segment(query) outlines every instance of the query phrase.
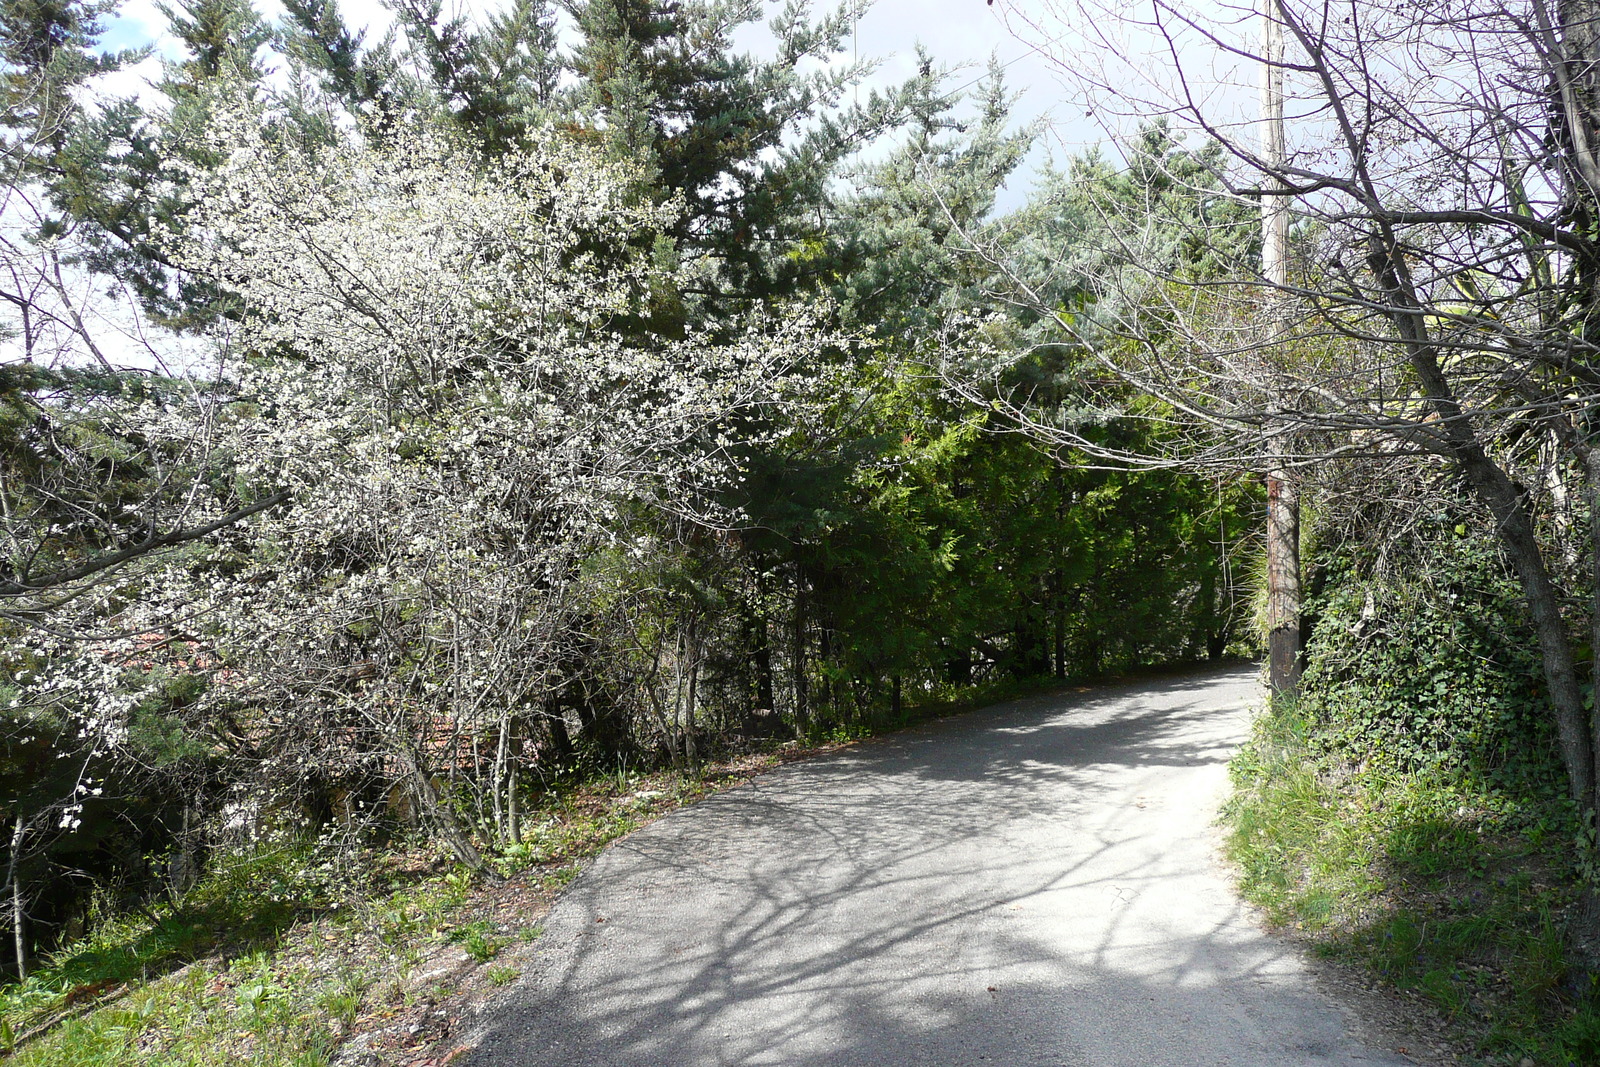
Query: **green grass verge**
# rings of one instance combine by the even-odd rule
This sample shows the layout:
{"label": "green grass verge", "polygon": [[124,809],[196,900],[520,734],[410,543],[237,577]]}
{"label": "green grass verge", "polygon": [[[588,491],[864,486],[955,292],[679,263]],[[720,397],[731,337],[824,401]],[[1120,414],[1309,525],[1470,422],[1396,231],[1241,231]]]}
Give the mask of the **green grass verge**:
{"label": "green grass verge", "polygon": [[[412,874],[396,868],[394,855],[347,856],[335,862],[314,842],[295,842],[215,860],[204,882],[174,904],[101,922],[90,936],[59,951],[21,983],[0,987],[0,1056],[18,1067],[178,1067],[247,1062],[265,1067],[323,1067],[355,1028],[402,1007],[408,974],[438,945],[458,945],[496,988],[513,982],[520,972],[499,958],[509,946],[538,937],[536,924],[506,932],[474,911],[469,900],[480,888],[463,868]],[[577,874],[583,860],[651,819],[781,762],[816,752],[791,741],[773,751],[688,770],[647,773],[615,772],[551,781],[524,818],[522,840],[489,856],[492,867],[515,884],[553,895]],[[1057,686],[1054,679],[1002,680],[926,695],[896,718],[817,731],[808,744],[832,746]]]}
{"label": "green grass verge", "polygon": [[[341,864],[326,863],[315,843],[299,843],[218,859],[204,881],[175,904],[102,923],[92,935],[57,952],[23,982],[0,987],[0,1056],[20,1067],[184,1067],[248,1062],[266,1067],[324,1067],[359,1020],[381,1019],[406,1007],[408,976],[437,948],[455,944],[477,965],[492,964],[509,945],[538,937],[537,925],[505,931],[473,910],[485,889],[465,868],[441,868],[426,855],[349,857]],[[532,813],[524,842],[493,857],[492,864],[524,890],[551,895],[575,876],[583,859],[639,825],[644,818],[702,795],[717,785],[712,776],[658,775],[609,778],[553,792]],[[519,972],[496,962],[486,973],[490,985],[507,985]]]}
{"label": "green grass verge", "polygon": [[[426,855],[352,855],[335,862],[314,842],[299,842],[215,860],[204,882],[174,904],[102,922],[90,936],[65,948],[36,968],[27,981],[0,987],[0,1057],[21,1067],[159,1067],[250,1062],[265,1067],[323,1067],[353,1029],[404,1008],[408,976],[439,946],[457,945],[495,987],[510,984],[520,972],[499,959],[507,948],[540,935],[537,924],[509,929],[483,918],[478,905],[492,892],[462,868],[442,869]],[[511,886],[549,899],[578,874],[583,860],[660,814],[703,797],[806,750],[789,748],[684,771],[620,772],[552,782],[525,816],[521,841],[490,855],[490,864]]]}
{"label": "green grass verge", "polygon": [[1559,804],[1514,797],[1443,768],[1407,773],[1367,765],[1351,767],[1328,755],[1293,702],[1281,702],[1258,721],[1253,739],[1232,763],[1235,792],[1225,811],[1229,855],[1239,869],[1242,891],[1277,925],[1303,932],[1318,951],[1365,966],[1398,989],[1417,991],[1437,1006],[1486,1064],[1600,1065],[1600,998],[1572,991],[1564,948],[1563,917],[1576,898],[1572,815]]}

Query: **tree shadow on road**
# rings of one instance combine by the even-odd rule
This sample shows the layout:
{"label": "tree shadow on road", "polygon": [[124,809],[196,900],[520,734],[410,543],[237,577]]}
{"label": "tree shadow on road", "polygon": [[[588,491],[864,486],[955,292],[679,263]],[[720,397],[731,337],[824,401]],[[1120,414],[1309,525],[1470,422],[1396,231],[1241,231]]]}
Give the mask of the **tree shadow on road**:
{"label": "tree shadow on road", "polygon": [[[823,1067],[874,1064],[1332,1063],[1343,1033],[1337,1014],[1313,1011],[1290,952],[1261,937],[1210,867],[1205,813],[1144,810],[1163,801],[1162,780],[1173,775],[1217,775],[1244,717],[1218,728],[1215,678],[1204,683],[1170,679],[1137,690],[1018,701],[773,774],[663,820],[607,851],[550,916],[540,967],[494,1019],[484,1045],[464,1062],[476,1065],[775,1064]],[[1284,1011],[1306,1016],[1288,1047],[1277,1032]],[[1215,895],[1193,910],[1172,893]],[[1176,848],[1161,826],[1181,822]],[[1199,889],[1183,887],[1202,868]]]}

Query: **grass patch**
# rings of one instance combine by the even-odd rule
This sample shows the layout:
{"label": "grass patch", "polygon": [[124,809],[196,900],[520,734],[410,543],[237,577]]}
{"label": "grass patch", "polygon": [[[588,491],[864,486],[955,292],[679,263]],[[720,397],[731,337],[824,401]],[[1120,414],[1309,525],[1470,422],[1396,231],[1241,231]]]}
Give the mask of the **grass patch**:
{"label": "grass patch", "polygon": [[[424,1012],[478,974],[485,990],[508,985],[522,972],[508,961],[539,937],[543,909],[605,845],[660,815],[814,750],[792,746],[684,771],[606,774],[554,783],[529,806],[521,841],[489,857],[500,880],[483,881],[429,853],[348,855],[335,864],[316,842],[300,842],[218,859],[203,883],[175,903],[100,923],[91,935],[41,962],[26,982],[0,987],[0,1052],[19,1067],[161,1067],[244,1062],[270,1067],[322,1067],[352,1034],[385,1027],[402,1031],[407,1011]],[[436,969],[452,948],[460,962],[448,989],[415,987],[414,977]],[[409,1057],[421,1045],[390,1051]]]}
{"label": "grass patch", "polygon": [[[517,980],[519,954],[538,938],[543,910],[601,848],[661,815],[791,760],[806,758],[854,740],[1058,685],[1054,680],[1000,681],[907,708],[898,720],[832,731],[818,749],[796,742],[691,769],[650,772],[617,771],[551,781],[528,805],[521,840],[488,856],[498,880],[486,882],[430,853],[343,855],[315,842],[297,842],[216,860],[203,883],[174,904],[100,923],[92,935],[45,960],[25,983],[0,987],[0,1047],[18,1067],[161,1067],[244,1062],[270,1067],[323,1067],[350,1036],[378,1031],[414,1034],[414,1043],[379,1050],[385,1061],[413,1059],[435,1038],[436,1007],[476,983],[481,996]],[[416,985],[453,952],[457,963],[446,984]]]}
{"label": "grass patch", "polygon": [[391,895],[353,901],[332,891],[338,872],[317,860],[311,843],[219,858],[206,879],[183,898],[149,913],[102,924],[91,936],[58,952],[24,982],[0,989],[0,1045],[20,1067],[97,1067],[101,1065],[206,1065],[245,1061],[276,1067],[315,1067],[326,1063],[364,1011],[372,1007],[371,991],[407,964],[407,953],[364,950],[358,946],[390,946],[424,935],[418,916],[432,915],[442,924],[459,895],[448,876],[435,877]]}
{"label": "grass patch", "polygon": [[1398,989],[1417,991],[1441,1009],[1459,1033],[1488,1062],[1575,1065],[1600,1063],[1600,1002],[1591,994],[1573,995],[1565,989],[1564,917],[1576,900],[1576,874],[1571,863],[1575,828],[1569,810],[1555,802],[1523,799],[1439,767],[1404,773],[1368,765],[1351,767],[1330,756],[1296,705],[1282,701],[1258,721],[1253,739],[1232,763],[1235,793],[1226,810],[1229,853],[1240,872],[1242,890],[1277,925],[1303,932],[1319,951],[1364,965]]}
{"label": "grass patch", "polygon": [[232,1062],[246,1062],[297,1067],[325,1064],[360,1003],[366,982],[360,971],[329,971],[303,964],[280,966],[269,951],[261,951],[229,961],[205,960],[129,990],[96,1010],[60,1022],[45,1035],[18,1048],[11,1060],[18,1065],[43,1065],[158,1064],[183,1067]]}
{"label": "grass patch", "polygon": [[521,975],[517,969],[505,966],[497,966],[489,969],[487,973],[488,980],[495,986],[503,986],[515,981]]}
{"label": "grass patch", "polygon": [[[481,969],[482,987],[507,985],[520,971],[498,961],[510,948],[524,949],[542,933],[536,922],[550,898],[576,875],[582,859],[638,824],[642,815],[713,787],[708,784],[651,790],[634,781],[611,781],[546,797],[524,850],[494,859],[513,878],[488,883],[428,852],[369,854],[327,863],[314,841],[217,859],[203,883],[174,903],[103,923],[88,937],[43,960],[26,982],[0,987],[0,1048],[17,1067],[181,1067],[246,1062],[272,1067],[323,1067],[353,1032],[386,1027],[430,1037],[424,1028],[403,1026],[408,1012],[424,1013]],[[417,987],[421,975],[442,962],[455,967],[448,989]]]}

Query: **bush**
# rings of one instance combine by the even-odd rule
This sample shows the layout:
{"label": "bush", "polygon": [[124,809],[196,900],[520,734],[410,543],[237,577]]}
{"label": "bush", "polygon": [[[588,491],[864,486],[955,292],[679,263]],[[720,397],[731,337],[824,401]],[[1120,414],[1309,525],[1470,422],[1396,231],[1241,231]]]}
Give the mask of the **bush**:
{"label": "bush", "polygon": [[1302,711],[1314,726],[1316,749],[1349,762],[1400,772],[1429,771],[1464,781],[1473,780],[1523,796],[1560,797],[1564,792],[1537,652],[1517,635],[1528,633],[1518,587],[1487,538],[1471,536],[1459,525],[1435,542],[1422,542],[1406,578],[1364,576],[1353,558],[1334,561],[1325,593],[1313,604],[1316,615],[1303,686]]}

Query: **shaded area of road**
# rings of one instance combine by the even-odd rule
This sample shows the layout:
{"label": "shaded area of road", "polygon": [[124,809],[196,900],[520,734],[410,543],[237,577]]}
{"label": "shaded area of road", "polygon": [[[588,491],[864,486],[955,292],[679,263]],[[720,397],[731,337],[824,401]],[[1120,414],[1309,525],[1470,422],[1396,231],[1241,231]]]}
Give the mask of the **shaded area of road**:
{"label": "shaded area of road", "polygon": [[1399,1056],[1363,1048],[1347,1032],[1341,1011],[1317,992],[1292,949],[1262,933],[1237,902],[1215,860],[1211,823],[1226,788],[1226,759],[1248,733],[1248,706],[1258,699],[1254,669],[1232,669],[1132,686],[1008,703],[780,771],[672,815],[612,847],[578,880],[548,918],[537,966],[487,1020],[480,1047],[459,1063],[480,1067],[570,1067],[958,1065],[1170,1065],[1403,1064]]}

